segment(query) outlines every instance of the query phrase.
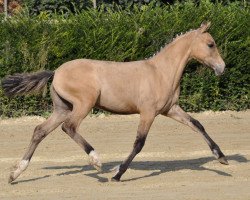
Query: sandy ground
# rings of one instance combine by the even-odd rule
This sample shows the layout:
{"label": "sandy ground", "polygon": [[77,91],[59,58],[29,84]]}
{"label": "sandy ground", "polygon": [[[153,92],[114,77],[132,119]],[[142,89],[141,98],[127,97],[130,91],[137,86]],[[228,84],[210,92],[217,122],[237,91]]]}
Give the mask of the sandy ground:
{"label": "sandy ground", "polygon": [[128,116],[87,117],[82,124],[80,132],[95,148],[100,155],[103,165],[103,173],[97,173],[88,163],[88,156],[59,128],[48,136],[38,147],[27,170],[12,184],[7,183],[11,166],[20,160],[30,140],[34,127],[45,119],[37,117],[29,117],[16,119],[0,120],[0,199],[95,199],[128,199],[145,200],[149,199],[188,200],[250,200],[250,110],[243,112],[222,112],[218,113],[208,112],[197,114],[190,114],[203,124],[209,134],[219,145],[228,158],[230,165],[222,165],[214,159],[208,147],[200,135],[194,132],[189,128],[165,117],[157,117],[151,129],[144,148],[140,154],[136,157],[128,170],[124,175],[121,182],[110,182],[113,173],[108,170],[120,163],[128,154],[131,150],[135,137],[136,130],[139,119],[138,115]]}

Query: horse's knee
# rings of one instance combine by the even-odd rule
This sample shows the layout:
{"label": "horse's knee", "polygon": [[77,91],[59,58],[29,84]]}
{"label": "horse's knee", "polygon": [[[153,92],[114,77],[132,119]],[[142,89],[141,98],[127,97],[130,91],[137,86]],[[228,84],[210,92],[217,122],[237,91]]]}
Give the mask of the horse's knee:
{"label": "horse's knee", "polygon": [[76,126],[68,121],[65,121],[62,125],[62,130],[71,137],[73,137],[75,135],[76,131]]}
{"label": "horse's knee", "polygon": [[142,149],[145,143],[146,137],[147,136],[138,136],[137,135],[136,140],[134,144],[134,149],[136,154],[138,154]]}
{"label": "horse's knee", "polygon": [[190,120],[193,125],[198,128],[201,132],[205,132],[205,129],[204,128],[199,121],[191,117],[191,119]]}
{"label": "horse's knee", "polygon": [[38,143],[44,139],[42,138],[45,138],[47,134],[47,131],[43,129],[44,128],[40,125],[39,125],[35,128],[34,133],[32,139],[33,142]]}

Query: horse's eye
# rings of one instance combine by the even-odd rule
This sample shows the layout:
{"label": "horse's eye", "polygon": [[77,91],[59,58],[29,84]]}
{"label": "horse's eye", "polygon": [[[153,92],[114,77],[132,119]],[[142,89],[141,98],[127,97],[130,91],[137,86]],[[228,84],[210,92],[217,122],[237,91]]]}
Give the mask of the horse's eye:
{"label": "horse's eye", "polygon": [[209,43],[207,44],[209,48],[213,48],[215,46],[214,43]]}

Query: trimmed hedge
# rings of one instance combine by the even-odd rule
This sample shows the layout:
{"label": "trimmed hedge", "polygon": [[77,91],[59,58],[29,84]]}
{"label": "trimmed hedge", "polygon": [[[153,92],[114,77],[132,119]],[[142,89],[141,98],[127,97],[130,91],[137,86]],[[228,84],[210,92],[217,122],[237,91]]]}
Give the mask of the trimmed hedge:
{"label": "trimmed hedge", "polygon": [[[203,0],[198,5],[191,1],[158,7],[154,7],[151,5],[115,11],[104,9],[95,10],[91,9],[72,15],[64,16],[43,12],[36,16],[31,16],[25,11],[6,20],[1,19],[0,40],[0,79],[9,74],[28,72],[46,69],[54,70],[67,61],[79,58],[84,58],[119,61],[129,61],[143,59],[152,55],[167,43],[169,43],[176,34],[197,28],[204,20],[209,20],[213,23],[210,32],[220,48],[227,67],[226,73],[221,77],[216,77],[212,71],[195,62],[190,63],[183,76],[180,101],[180,105],[187,111],[218,110],[239,110],[248,109],[250,104],[249,100],[250,66],[249,57],[250,53],[249,6],[239,3],[230,3],[226,6],[221,4]],[[49,94],[45,97],[40,96],[20,97],[9,99],[3,96],[0,90],[0,116],[43,115],[50,111],[51,105]]]}

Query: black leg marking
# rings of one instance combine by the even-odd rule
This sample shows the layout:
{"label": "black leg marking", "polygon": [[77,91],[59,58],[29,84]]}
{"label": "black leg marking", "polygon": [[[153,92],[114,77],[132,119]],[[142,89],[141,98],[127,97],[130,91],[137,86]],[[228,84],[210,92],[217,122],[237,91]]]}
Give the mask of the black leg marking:
{"label": "black leg marking", "polygon": [[146,137],[147,136],[137,136],[134,144],[134,150],[137,155],[142,149],[145,143]]}
{"label": "black leg marking", "polygon": [[201,125],[199,121],[191,117],[190,120],[192,124],[193,122],[193,125],[197,127],[201,132],[205,132],[205,130],[203,126]]}
{"label": "black leg marking", "polygon": [[92,151],[94,151],[94,148],[80,135],[76,132],[76,126],[74,124],[67,121],[65,121],[62,126],[62,130],[70,136],[73,140],[79,144],[79,143],[83,145],[84,151],[88,154]]}
{"label": "black leg marking", "polygon": [[205,138],[212,152],[219,161],[220,163],[228,165],[228,164],[227,160],[225,156],[222,152],[219,147],[209,136],[206,132],[204,128],[200,123],[199,121],[191,117],[190,120],[193,124],[195,126],[198,128]]}
{"label": "black leg marking", "polygon": [[145,143],[146,137],[144,134],[143,136],[137,135],[134,145],[133,150],[132,152],[126,160],[119,166],[119,170],[117,174],[112,178],[112,181],[120,181],[121,176],[125,173],[128,168],[129,164],[131,163],[133,159],[142,149]]}

